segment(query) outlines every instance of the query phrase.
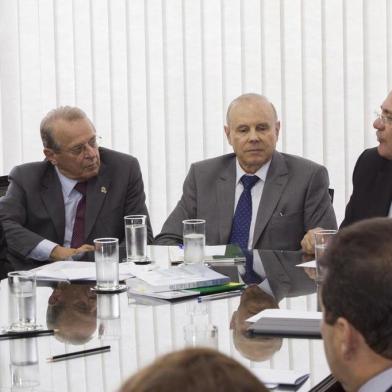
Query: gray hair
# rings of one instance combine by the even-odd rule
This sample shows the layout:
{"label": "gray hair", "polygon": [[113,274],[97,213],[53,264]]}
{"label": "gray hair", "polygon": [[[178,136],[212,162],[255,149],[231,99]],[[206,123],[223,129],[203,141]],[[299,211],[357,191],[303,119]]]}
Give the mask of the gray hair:
{"label": "gray hair", "polygon": [[272,108],[275,118],[277,122],[278,118],[277,112],[273,104],[264,96],[260,94],[254,93],[246,93],[241,95],[236,98],[229,104],[226,115],[226,124],[229,125],[230,117],[230,112],[233,106],[238,103],[243,101],[256,100],[260,100],[265,101],[265,102],[270,104]]}
{"label": "gray hair", "polygon": [[60,150],[60,147],[56,141],[53,134],[54,129],[56,121],[61,120],[65,121],[70,122],[78,120],[87,120],[95,130],[94,126],[84,111],[76,107],[66,106],[61,106],[48,112],[46,116],[42,120],[40,126],[40,131],[42,142],[44,147],[52,149],[56,151]]}

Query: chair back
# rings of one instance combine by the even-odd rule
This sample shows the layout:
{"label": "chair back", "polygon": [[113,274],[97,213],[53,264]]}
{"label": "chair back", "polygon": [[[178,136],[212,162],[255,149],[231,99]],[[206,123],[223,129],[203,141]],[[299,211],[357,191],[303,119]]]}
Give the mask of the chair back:
{"label": "chair back", "polygon": [[5,176],[0,176],[0,197],[5,195],[7,191],[9,183],[8,176],[9,175],[3,175]]}

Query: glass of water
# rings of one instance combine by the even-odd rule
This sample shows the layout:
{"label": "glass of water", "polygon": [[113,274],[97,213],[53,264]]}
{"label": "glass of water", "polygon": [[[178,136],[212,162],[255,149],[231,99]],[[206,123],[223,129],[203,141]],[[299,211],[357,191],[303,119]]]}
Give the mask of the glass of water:
{"label": "glass of water", "polygon": [[202,219],[192,219],[188,220],[183,220],[183,232],[184,254],[184,263],[202,263],[204,260],[205,234],[205,227],[206,221]]}
{"label": "glass of water", "polygon": [[95,257],[97,290],[116,290],[119,286],[119,246],[117,238],[100,238],[94,240],[95,250]]}
{"label": "glass of water", "polygon": [[35,274],[28,271],[14,271],[8,273],[9,303],[9,329],[12,331],[25,331],[37,329],[36,318],[36,279]]}
{"label": "glass of water", "polygon": [[146,215],[130,215],[124,217],[125,231],[126,247],[127,261],[137,262],[135,263],[145,262],[147,259],[146,251],[147,253],[147,236]]}
{"label": "glass of water", "polygon": [[315,241],[315,249],[316,271],[316,278],[318,282],[321,282],[323,278],[323,271],[321,266],[320,261],[324,254],[330,241],[337,232],[337,230],[326,230],[322,229],[314,233]]}

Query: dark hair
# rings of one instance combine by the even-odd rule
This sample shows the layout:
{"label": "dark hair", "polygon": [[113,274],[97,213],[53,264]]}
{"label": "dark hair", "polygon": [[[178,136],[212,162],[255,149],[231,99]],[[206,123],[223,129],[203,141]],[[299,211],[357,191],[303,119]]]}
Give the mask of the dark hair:
{"label": "dark hair", "polygon": [[130,378],[121,388],[119,392],[171,392],[175,391],[192,392],[224,392],[228,391],[239,392],[267,392],[267,390],[259,380],[247,369],[242,365],[233,359],[217,351],[206,348],[190,348],[183,350],[170,353],[163,356],[154,361],[151,365],[143,369]]}
{"label": "dark hair", "polygon": [[45,148],[50,148],[56,151],[60,150],[60,147],[56,141],[53,134],[55,122],[58,120],[63,120],[69,122],[79,120],[86,120],[90,122],[91,126],[95,129],[93,124],[89,119],[84,111],[76,107],[66,106],[62,106],[48,112],[46,116],[42,120],[40,126],[40,132],[42,141]]}
{"label": "dark hair", "polygon": [[322,286],[322,300],[324,308],[325,320],[328,324],[334,324],[338,317],[342,317],[349,321],[363,336],[370,348],[383,357],[392,359],[392,220],[388,218],[375,218],[356,223],[341,230],[332,241],[321,262],[326,270],[326,274]]}

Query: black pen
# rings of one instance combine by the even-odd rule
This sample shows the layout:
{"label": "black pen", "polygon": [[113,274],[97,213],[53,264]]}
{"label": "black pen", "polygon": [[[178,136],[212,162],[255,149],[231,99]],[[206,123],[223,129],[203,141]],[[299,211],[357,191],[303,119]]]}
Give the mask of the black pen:
{"label": "black pen", "polygon": [[214,300],[219,299],[229,298],[232,297],[239,296],[242,294],[243,290],[235,290],[226,292],[212,294],[201,296],[200,296],[197,298],[198,302],[202,302]]}
{"label": "black pen", "polygon": [[50,329],[52,330],[39,330],[29,331],[21,332],[23,331],[17,332],[8,332],[4,334],[0,334],[0,340],[15,339],[29,338],[43,336],[54,335],[57,331],[58,330],[54,330]]}
{"label": "black pen", "polygon": [[71,359],[86,356],[102,353],[110,351],[111,347],[112,346],[101,346],[103,347],[99,347],[91,349],[74,352],[58,355],[51,357],[47,358],[47,362],[54,362]]}

